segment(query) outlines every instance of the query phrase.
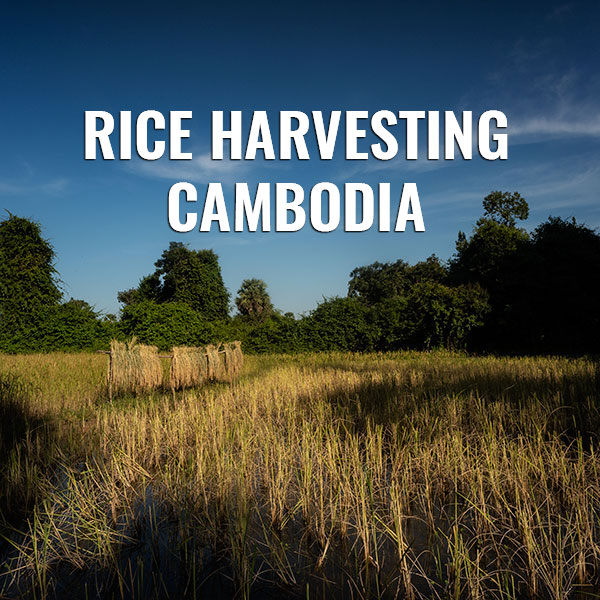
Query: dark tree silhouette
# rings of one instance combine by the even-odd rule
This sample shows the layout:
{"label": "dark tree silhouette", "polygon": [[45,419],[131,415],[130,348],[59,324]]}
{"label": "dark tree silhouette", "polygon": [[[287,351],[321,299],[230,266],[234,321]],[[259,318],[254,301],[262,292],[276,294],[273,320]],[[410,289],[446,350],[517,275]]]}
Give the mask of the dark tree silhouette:
{"label": "dark tree silhouette", "polygon": [[521,196],[518,192],[508,193],[510,192],[493,191],[485,197],[483,201],[484,213],[484,218],[488,218],[508,227],[514,227],[517,220],[526,220],[529,215],[529,210],[528,203]]}
{"label": "dark tree silhouette", "polygon": [[597,352],[600,347],[600,279],[594,275],[600,271],[600,237],[596,232],[572,219],[550,217],[547,221],[538,226],[532,234],[531,242],[514,263],[514,267],[505,285],[512,291],[513,298],[507,320],[512,326],[513,340],[506,340],[515,348],[519,339],[526,343],[526,350],[535,352],[568,353]]}

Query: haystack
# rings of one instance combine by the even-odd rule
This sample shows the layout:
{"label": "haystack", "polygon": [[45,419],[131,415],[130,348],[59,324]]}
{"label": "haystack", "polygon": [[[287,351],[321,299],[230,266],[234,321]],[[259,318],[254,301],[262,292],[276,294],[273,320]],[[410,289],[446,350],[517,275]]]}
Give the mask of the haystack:
{"label": "haystack", "polygon": [[170,384],[172,389],[178,389],[196,386],[202,384],[208,377],[208,367],[207,354],[205,348],[187,347],[174,347],[170,373]]}
{"label": "haystack", "polygon": [[115,340],[111,341],[111,357],[109,373],[109,383],[111,394],[115,392],[130,392],[139,393],[160,387],[163,381],[163,368],[156,347],[138,344],[134,337],[129,343],[123,343]]}
{"label": "haystack", "polygon": [[225,356],[225,365],[227,374],[230,380],[238,377],[243,366],[243,356],[241,348],[241,342],[237,341],[224,344]]}
{"label": "haystack", "polygon": [[218,381],[226,379],[226,373],[224,357],[224,353],[221,352],[221,344],[215,345],[210,345],[206,346],[206,350],[208,371],[208,379],[212,381]]}

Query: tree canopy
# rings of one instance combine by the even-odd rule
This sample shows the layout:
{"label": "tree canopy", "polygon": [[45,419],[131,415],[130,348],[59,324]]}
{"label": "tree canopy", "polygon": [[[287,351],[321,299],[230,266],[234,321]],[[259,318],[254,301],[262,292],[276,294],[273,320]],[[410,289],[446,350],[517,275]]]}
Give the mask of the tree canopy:
{"label": "tree canopy", "polygon": [[[600,336],[600,281],[596,274],[600,269],[600,237],[596,232],[575,220],[550,217],[532,232],[531,241],[514,263],[514,272],[506,284],[511,293],[510,309],[506,320],[511,326],[507,334],[524,336],[529,350],[537,352],[598,352]],[[505,346],[515,345],[515,340],[506,339]]]}
{"label": "tree canopy", "polygon": [[239,314],[229,319],[229,293],[224,285],[217,255],[211,250],[194,250],[173,241],[155,263],[155,270],[141,279],[137,287],[118,293],[119,301],[124,305],[120,318],[102,318],[86,301],[73,299],[62,303],[53,247],[43,238],[39,224],[10,214],[0,224],[0,350],[10,352],[91,349],[107,346],[111,338],[132,336],[166,350],[175,345],[197,345],[240,338],[246,350],[257,352],[293,352],[318,350],[377,351],[447,347],[511,353],[597,353],[600,339],[600,284],[596,274],[600,269],[600,234],[573,219],[551,217],[529,233],[518,225],[530,212],[526,201],[520,194],[495,191],[483,198],[483,213],[468,236],[459,231],[455,254],[447,264],[434,255],[413,265],[401,259],[358,267],[350,273],[347,297],[324,299],[313,311],[296,319],[293,314],[283,315],[274,310],[265,282],[257,278],[244,279],[234,300]]}
{"label": "tree canopy", "polygon": [[400,259],[392,263],[385,263],[377,262],[354,269],[350,274],[350,278],[348,286],[348,297],[359,299],[367,305],[374,305],[385,300],[399,296],[407,292],[410,287],[419,281],[432,281],[440,283],[445,282],[447,275],[446,268],[435,254],[420,262],[412,266]]}
{"label": "tree canopy", "polygon": [[518,192],[508,193],[510,192],[493,191],[484,198],[483,202],[484,214],[484,218],[492,220],[502,225],[509,227],[514,227],[517,220],[526,220],[529,215],[529,207],[527,202],[521,196]]}
{"label": "tree canopy", "polygon": [[42,237],[40,225],[31,220],[15,216],[9,213],[8,217],[0,223],[0,343],[5,349],[18,348],[35,332],[35,327],[43,320],[44,311],[58,304],[62,296],[55,267],[55,253],[50,243]]}
{"label": "tree canopy", "polygon": [[62,294],[59,288],[57,274],[55,267],[55,253],[50,243],[42,237],[40,225],[31,220],[15,216],[9,213],[9,217],[0,223],[0,312],[4,318],[27,318],[32,316],[42,307],[57,304],[61,298]]}
{"label": "tree canopy", "polygon": [[8,218],[0,222],[0,350],[10,352],[32,352],[37,351],[93,349],[105,346],[116,332],[116,325],[101,321],[95,310],[86,301],[73,299],[61,304],[62,294],[55,265],[55,253],[50,243],[42,237],[41,226],[32,220],[8,214]]}
{"label": "tree canopy", "polygon": [[228,318],[229,301],[230,297],[223,281],[217,255],[211,250],[192,250],[182,243],[172,242],[155,263],[155,272],[141,279],[137,288],[119,292],[118,297],[119,301],[126,305],[144,301],[152,301],[159,304],[168,303],[180,303],[188,306],[210,321]]}

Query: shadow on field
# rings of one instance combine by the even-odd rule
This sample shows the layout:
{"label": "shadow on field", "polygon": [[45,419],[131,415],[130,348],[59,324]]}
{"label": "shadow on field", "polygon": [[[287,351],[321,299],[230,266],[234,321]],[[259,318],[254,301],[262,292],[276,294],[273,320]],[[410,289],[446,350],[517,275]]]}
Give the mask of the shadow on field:
{"label": "shadow on field", "polygon": [[[122,538],[108,565],[85,560],[77,570],[69,561],[53,565],[46,598],[214,598],[250,597],[258,600],[315,598],[398,598],[402,564],[394,559],[397,551],[392,539],[382,538],[380,549],[381,573],[364,564],[357,535],[342,540],[332,536],[325,564],[323,549],[299,513],[291,516],[284,531],[265,527],[269,519],[262,496],[243,513],[235,487],[228,488],[219,501],[200,518],[193,489],[187,505],[185,489],[177,500],[161,497],[159,486],[150,481],[129,515],[111,525]],[[425,444],[453,429],[463,434],[483,432],[493,423],[495,435],[562,435],[566,444],[579,437],[585,445],[596,444],[600,427],[599,369],[598,364],[557,372],[533,368],[516,370],[509,364],[479,369],[469,362],[417,363],[391,361],[373,365],[341,363],[305,366],[307,370],[323,376],[324,387],[314,392],[351,431],[362,433],[374,425],[395,426],[399,431],[418,432],[418,443]],[[55,440],[51,425],[26,411],[30,389],[18,379],[0,375],[0,506],[32,507],[35,480],[11,475],[23,473],[23,465],[16,463],[19,448],[38,448],[41,454]],[[422,557],[423,575],[415,570],[412,582],[423,597],[434,597],[429,577],[438,590],[444,590],[445,576],[438,573],[424,516],[419,513],[407,521],[406,530],[413,556]],[[273,367],[272,363],[252,363],[244,380],[258,379]],[[436,524],[450,536],[454,513],[436,511]],[[442,537],[435,544],[439,564],[449,564],[450,558]],[[3,597],[0,584],[0,597],[39,598],[35,585]],[[115,400],[116,408],[153,400],[142,396]],[[298,399],[298,406],[311,410],[316,396],[309,392]],[[280,565],[285,582],[279,577],[274,566]],[[519,548],[510,546],[509,553],[513,558]]]}
{"label": "shadow on field", "polygon": [[34,504],[38,492],[35,483],[35,471],[25,464],[27,454],[33,450],[43,455],[44,449],[52,436],[52,427],[48,422],[30,412],[27,407],[29,398],[32,393],[31,386],[15,375],[8,373],[0,374],[0,495],[1,519],[9,524],[24,517]]}

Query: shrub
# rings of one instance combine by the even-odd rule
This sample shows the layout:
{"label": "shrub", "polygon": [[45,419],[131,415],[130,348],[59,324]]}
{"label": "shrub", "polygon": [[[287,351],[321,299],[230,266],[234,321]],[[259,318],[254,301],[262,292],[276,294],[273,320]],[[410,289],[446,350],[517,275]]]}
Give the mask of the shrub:
{"label": "shrub", "polygon": [[127,336],[135,335],[142,344],[156,345],[160,349],[164,351],[169,350],[175,346],[199,346],[216,341],[215,326],[187,304],[175,302],[158,304],[152,301],[145,301],[126,306],[122,312],[120,325],[122,333]]}

